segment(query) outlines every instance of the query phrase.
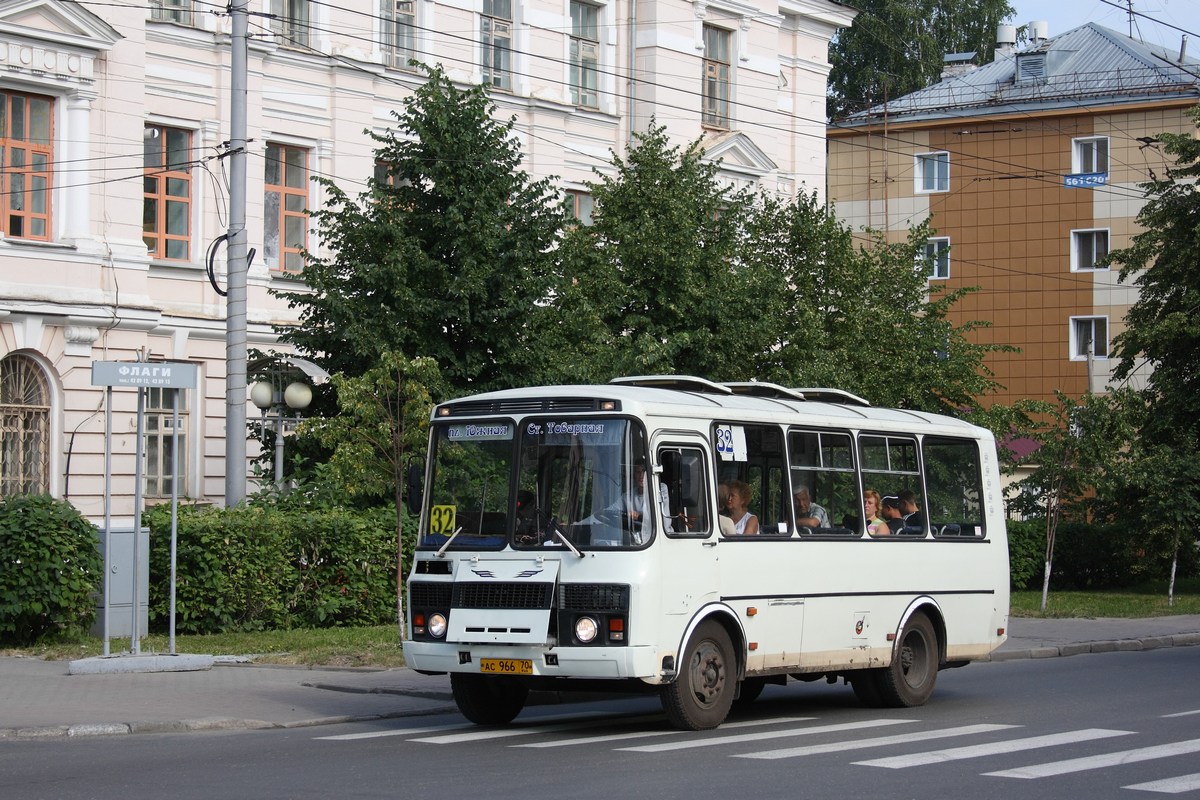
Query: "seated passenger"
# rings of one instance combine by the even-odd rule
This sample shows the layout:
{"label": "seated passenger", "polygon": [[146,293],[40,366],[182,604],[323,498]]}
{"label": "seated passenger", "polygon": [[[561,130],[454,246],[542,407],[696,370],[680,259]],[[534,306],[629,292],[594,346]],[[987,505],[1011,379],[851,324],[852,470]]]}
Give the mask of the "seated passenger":
{"label": "seated passenger", "polygon": [[882,503],[881,514],[887,525],[889,533],[894,534],[900,532],[904,526],[903,514],[899,497],[895,495],[882,496]]}
{"label": "seated passenger", "polygon": [[736,530],[735,525],[728,512],[730,492],[730,486],[726,483],[720,483],[717,488],[718,500],[718,523],[721,534],[727,536],[736,535]]}
{"label": "seated passenger", "polygon": [[794,505],[797,527],[820,528],[827,528],[832,527],[826,510],[821,506],[812,502],[809,490],[805,486],[794,492]]}
{"label": "seated passenger", "polygon": [[748,506],[752,498],[752,488],[747,484],[739,480],[729,482],[729,503],[730,515],[734,525],[734,532],[738,535],[754,535],[759,533],[759,523],[756,516],[748,511]]}
{"label": "seated passenger", "polygon": [[914,535],[923,534],[925,529],[925,517],[918,504],[915,493],[911,490],[903,490],[898,495],[900,501],[904,524],[905,532]]}
{"label": "seated passenger", "polygon": [[879,493],[872,489],[866,489],[864,493],[864,514],[866,521],[866,528],[868,535],[874,537],[890,535],[891,531],[887,523],[880,515],[881,511],[882,499]]}

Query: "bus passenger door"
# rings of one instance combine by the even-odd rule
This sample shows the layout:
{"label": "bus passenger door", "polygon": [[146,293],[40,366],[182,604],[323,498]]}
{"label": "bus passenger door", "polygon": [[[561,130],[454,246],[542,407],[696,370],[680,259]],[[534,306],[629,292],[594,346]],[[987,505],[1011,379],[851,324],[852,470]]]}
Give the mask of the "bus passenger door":
{"label": "bus passenger door", "polygon": [[716,496],[711,469],[712,459],[702,438],[673,435],[670,440],[656,441],[655,449],[660,502],[666,506],[661,515],[663,535],[657,548],[661,590],[661,608],[666,615],[664,635],[672,636],[681,632],[698,608],[719,598]]}

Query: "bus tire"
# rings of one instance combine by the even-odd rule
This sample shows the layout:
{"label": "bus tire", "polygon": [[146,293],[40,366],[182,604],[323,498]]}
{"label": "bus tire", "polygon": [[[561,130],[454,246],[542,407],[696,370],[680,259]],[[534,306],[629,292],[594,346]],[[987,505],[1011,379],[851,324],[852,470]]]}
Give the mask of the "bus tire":
{"label": "bus tire", "polygon": [[470,722],[481,725],[502,725],[510,722],[523,710],[528,694],[528,687],[516,680],[468,673],[452,673],[450,677],[453,696],[458,709]]}
{"label": "bus tire", "polygon": [[737,666],[729,633],[718,623],[709,619],[699,625],[688,642],[682,669],[675,681],[662,688],[660,700],[670,723],[678,729],[698,731],[716,728],[724,721],[730,710],[736,689]]}
{"label": "bus tire", "polygon": [[762,693],[767,683],[766,678],[756,677],[742,679],[734,704],[740,707],[744,707],[753,703]]}
{"label": "bus tire", "polygon": [[882,669],[864,669],[851,672],[847,676],[855,695],[864,706],[870,708],[881,708],[886,706],[880,684]]}
{"label": "bus tire", "polygon": [[925,614],[917,613],[910,618],[902,630],[892,663],[889,667],[880,671],[878,681],[884,705],[895,708],[920,706],[926,702],[933,692],[939,667],[939,647],[936,632],[932,623]]}

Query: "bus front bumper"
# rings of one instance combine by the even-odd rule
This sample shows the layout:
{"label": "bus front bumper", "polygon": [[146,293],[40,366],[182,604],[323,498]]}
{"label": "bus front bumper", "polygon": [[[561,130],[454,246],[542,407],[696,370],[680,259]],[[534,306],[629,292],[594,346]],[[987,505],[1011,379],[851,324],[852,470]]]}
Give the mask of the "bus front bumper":
{"label": "bus front bumper", "polygon": [[405,661],[410,668],[423,672],[524,675],[553,678],[640,679],[651,684],[658,684],[673,676],[664,674],[657,649],[649,646],[617,647],[519,647],[490,644],[474,644],[404,641],[403,646]]}

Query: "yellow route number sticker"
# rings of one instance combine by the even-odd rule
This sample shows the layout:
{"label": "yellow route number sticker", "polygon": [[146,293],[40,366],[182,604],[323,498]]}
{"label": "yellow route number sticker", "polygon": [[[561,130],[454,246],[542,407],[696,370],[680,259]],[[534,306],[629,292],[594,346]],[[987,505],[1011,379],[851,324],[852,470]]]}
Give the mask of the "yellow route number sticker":
{"label": "yellow route number sticker", "polygon": [[456,507],[452,505],[435,505],[430,508],[429,529],[431,533],[436,534],[449,535],[455,529]]}

